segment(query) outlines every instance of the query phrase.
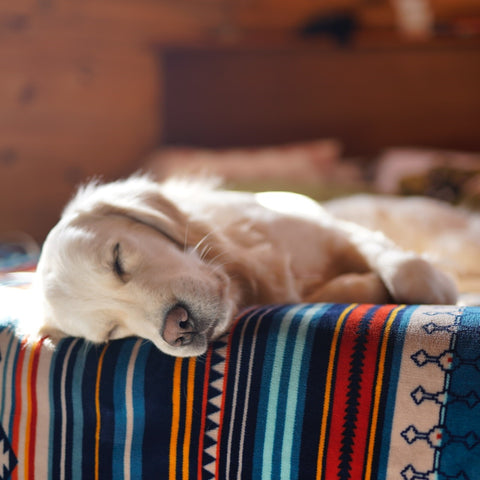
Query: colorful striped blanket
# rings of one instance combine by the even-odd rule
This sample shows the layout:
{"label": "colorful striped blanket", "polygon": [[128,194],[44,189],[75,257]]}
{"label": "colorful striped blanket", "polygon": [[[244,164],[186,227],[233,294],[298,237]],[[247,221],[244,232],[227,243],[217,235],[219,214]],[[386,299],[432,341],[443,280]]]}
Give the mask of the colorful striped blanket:
{"label": "colorful striped blanket", "polygon": [[242,312],[230,334],[213,345],[206,355],[198,358],[172,358],[161,353],[146,341],[134,337],[94,347],[79,339],[67,338],[53,351],[40,341],[29,344],[19,333],[15,309],[1,307],[0,334],[0,480],[9,479],[282,479],[480,480],[480,309],[474,307],[317,304],[261,307]]}

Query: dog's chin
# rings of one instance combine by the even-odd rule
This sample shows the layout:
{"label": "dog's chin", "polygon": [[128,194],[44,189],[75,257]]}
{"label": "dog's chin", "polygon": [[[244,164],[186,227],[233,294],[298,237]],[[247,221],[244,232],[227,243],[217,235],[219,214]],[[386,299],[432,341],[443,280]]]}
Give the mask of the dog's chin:
{"label": "dog's chin", "polygon": [[232,319],[235,312],[235,305],[233,301],[226,301],[219,306],[215,316],[211,316],[207,321],[206,317],[197,320],[203,327],[202,331],[198,332],[192,337],[187,345],[173,345],[167,342],[161,333],[155,339],[151,339],[157,348],[164,353],[177,357],[187,357],[200,356],[206,353],[211,343],[227,333],[232,323]]}
{"label": "dog's chin", "polygon": [[168,355],[179,357],[194,357],[202,355],[206,353],[210,342],[208,336],[205,332],[204,334],[197,334],[190,344],[186,346],[173,346],[164,341],[161,336],[153,341],[154,345],[162,352]]}

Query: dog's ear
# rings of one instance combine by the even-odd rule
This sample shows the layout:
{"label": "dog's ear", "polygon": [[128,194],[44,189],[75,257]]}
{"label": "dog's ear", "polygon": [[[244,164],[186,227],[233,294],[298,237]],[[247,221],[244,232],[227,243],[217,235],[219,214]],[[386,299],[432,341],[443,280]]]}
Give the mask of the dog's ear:
{"label": "dog's ear", "polygon": [[158,199],[146,198],[138,198],[133,201],[116,201],[115,204],[107,203],[99,203],[95,209],[95,213],[103,215],[118,215],[146,225],[163,235],[173,242],[182,246],[184,245],[188,221],[186,215],[181,212],[172,204],[167,200],[159,197]]}
{"label": "dog's ear", "polygon": [[63,216],[90,214],[103,216],[118,215],[146,225],[152,228],[176,243],[183,246],[185,241],[188,218],[186,214],[178,209],[175,205],[162,194],[159,185],[145,178],[139,177],[109,184],[101,185],[94,183],[89,184],[82,188],[67,206],[64,212]]}
{"label": "dog's ear", "polygon": [[[79,190],[77,194],[66,207],[63,216],[75,216],[84,214],[109,215],[118,215],[149,226],[183,248],[196,246],[208,236],[209,244],[219,243],[218,239],[214,242],[216,235],[208,225],[195,219],[177,207],[175,203],[165,196],[162,189],[163,185],[143,176],[135,176],[128,179],[101,185],[95,182],[86,185]],[[214,247],[209,250],[212,255],[216,255]],[[186,188],[181,185],[177,188]],[[193,187],[199,189],[198,185]]]}

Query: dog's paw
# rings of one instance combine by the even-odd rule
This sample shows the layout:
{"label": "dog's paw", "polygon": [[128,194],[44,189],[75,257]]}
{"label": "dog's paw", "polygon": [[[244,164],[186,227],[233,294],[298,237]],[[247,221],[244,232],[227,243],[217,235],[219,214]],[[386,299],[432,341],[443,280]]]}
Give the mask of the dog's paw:
{"label": "dog's paw", "polygon": [[453,279],[448,275],[438,269],[433,264],[422,258],[413,256],[400,259],[396,259],[389,265],[387,278],[384,278],[387,286],[395,302],[399,303],[416,304],[456,304],[458,296],[456,285]]}
{"label": "dog's paw", "polygon": [[37,333],[37,337],[44,338],[44,344],[54,349],[62,339],[66,338],[65,333],[58,329],[54,327],[47,325],[42,325],[39,329]]}

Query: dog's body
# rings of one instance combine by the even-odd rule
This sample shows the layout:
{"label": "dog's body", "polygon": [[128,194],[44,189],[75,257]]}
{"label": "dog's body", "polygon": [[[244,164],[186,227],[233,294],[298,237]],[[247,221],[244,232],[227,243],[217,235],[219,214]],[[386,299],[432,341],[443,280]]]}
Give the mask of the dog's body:
{"label": "dog's body", "polygon": [[87,186],[77,194],[45,241],[37,273],[37,283],[45,305],[43,332],[55,338],[64,335],[80,336],[95,343],[133,335],[149,339],[162,351],[179,357],[205,353],[208,342],[228,330],[234,316],[241,307],[254,304],[314,301],[382,303],[456,303],[456,286],[450,278],[417,254],[402,250],[380,233],[334,218],[315,202],[293,194],[254,194],[219,190],[200,183],[176,182],[156,183],[144,177],[133,177],[113,184]]}

